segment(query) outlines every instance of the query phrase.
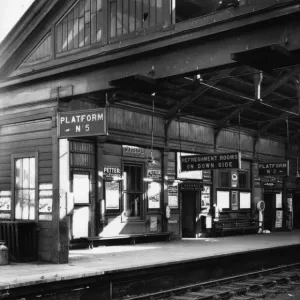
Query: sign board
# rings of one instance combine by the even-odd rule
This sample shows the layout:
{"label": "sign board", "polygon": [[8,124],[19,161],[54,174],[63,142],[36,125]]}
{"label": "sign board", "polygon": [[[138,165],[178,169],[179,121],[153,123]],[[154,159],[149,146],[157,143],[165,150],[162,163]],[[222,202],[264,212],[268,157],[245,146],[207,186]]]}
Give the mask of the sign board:
{"label": "sign board", "polygon": [[280,228],[282,227],[283,219],[283,211],[281,210],[276,210],[276,217],[275,224],[275,228]]}
{"label": "sign board", "polygon": [[106,181],[105,184],[105,197],[106,209],[110,209],[119,210],[120,188],[119,182],[114,182]]}
{"label": "sign board", "polygon": [[123,156],[143,157],[146,157],[146,153],[144,148],[132,146],[127,145],[123,145],[122,148]]}
{"label": "sign board", "polygon": [[107,134],[107,125],[106,112],[104,108],[99,108],[95,109],[78,111],[59,112],[57,116],[58,122],[58,138],[80,137],[84,136],[105,135]]}
{"label": "sign board", "polygon": [[218,169],[241,169],[241,156],[239,151],[234,153],[211,154],[203,155],[181,156],[181,170],[184,171],[207,170]]}
{"label": "sign board", "polygon": [[116,166],[104,166],[103,169],[103,175],[104,179],[108,179],[110,178],[117,179],[121,179],[121,171],[120,167]]}
{"label": "sign board", "polygon": [[283,161],[279,162],[272,162],[258,163],[258,166],[259,176],[288,176],[289,174],[289,161]]}
{"label": "sign board", "polygon": [[181,179],[198,180],[202,180],[203,178],[203,172],[198,170],[192,171],[193,170],[186,171],[182,170],[181,165],[181,157],[192,156],[196,155],[193,153],[187,153],[177,152],[177,156],[176,163],[177,163],[176,167],[177,175],[177,179]]}
{"label": "sign board", "polygon": [[202,182],[198,181],[200,182],[185,182],[181,183],[180,187],[182,191],[183,190],[195,190],[202,191],[203,189],[203,182],[201,181]]}
{"label": "sign board", "polygon": [[176,186],[168,185],[168,204],[170,208],[178,208],[178,187]]}
{"label": "sign board", "polygon": [[147,169],[147,178],[149,178],[159,180],[161,179],[161,169],[155,168],[151,168]]}

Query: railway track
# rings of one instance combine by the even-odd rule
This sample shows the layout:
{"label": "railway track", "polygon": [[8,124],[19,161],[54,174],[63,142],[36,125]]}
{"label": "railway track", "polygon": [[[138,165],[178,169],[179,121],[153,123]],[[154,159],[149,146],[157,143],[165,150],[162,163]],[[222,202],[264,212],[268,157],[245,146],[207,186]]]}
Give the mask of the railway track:
{"label": "railway track", "polygon": [[131,297],[121,298],[128,300],[221,300],[225,299],[232,300],[258,300],[297,288],[300,288],[300,264],[292,264],[294,265],[281,266],[271,269],[234,276],[212,281],[195,284],[150,294]]}

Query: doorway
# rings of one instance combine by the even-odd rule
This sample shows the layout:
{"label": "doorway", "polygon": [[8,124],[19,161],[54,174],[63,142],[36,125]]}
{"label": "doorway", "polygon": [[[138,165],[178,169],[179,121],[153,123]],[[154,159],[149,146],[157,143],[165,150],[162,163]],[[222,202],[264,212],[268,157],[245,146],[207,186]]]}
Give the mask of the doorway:
{"label": "doorway", "polygon": [[293,229],[300,229],[300,193],[296,192],[298,193],[295,193],[292,202],[293,200]]}
{"label": "doorway", "polygon": [[266,194],[264,194],[265,209],[264,212],[264,229],[266,230],[273,231],[275,228],[275,215],[276,207],[275,209],[276,194],[270,193]]}
{"label": "doorway", "polygon": [[194,191],[182,191],[182,237],[189,238],[195,238],[196,236],[196,197],[197,193]]}

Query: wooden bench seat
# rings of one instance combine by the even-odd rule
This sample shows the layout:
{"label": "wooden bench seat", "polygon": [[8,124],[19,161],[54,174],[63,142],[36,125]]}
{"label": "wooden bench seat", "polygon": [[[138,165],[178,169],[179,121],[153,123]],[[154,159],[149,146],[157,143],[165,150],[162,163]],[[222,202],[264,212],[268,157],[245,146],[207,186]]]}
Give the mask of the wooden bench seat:
{"label": "wooden bench seat", "polygon": [[214,228],[216,232],[221,232],[221,236],[223,237],[225,231],[242,231],[244,235],[246,230],[258,230],[259,228],[258,222],[257,220],[249,219],[243,219],[229,218],[227,219],[214,220]]}
{"label": "wooden bench seat", "polygon": [[105,244],[110,242],[108,241],[121,242],[127,242],[132,245],[136,244],[137,240],[141,241],[150,240],[156,241],[161,239],[170,241],[170,238],[173,233],[174,232],[157,232],[153,233],[145,233],[122,235],[122,234],[115,236],[105,236],[83,237],[79,238],[88,242],[89,248],[92,248],[91,249],[96,245]]}

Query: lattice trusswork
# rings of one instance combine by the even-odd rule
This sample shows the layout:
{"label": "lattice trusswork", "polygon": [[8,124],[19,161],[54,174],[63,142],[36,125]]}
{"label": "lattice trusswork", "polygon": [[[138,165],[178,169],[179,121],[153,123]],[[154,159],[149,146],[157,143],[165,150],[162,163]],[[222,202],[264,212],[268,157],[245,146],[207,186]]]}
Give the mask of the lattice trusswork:
{"label": "lattice trusswork", "polygon": [[69,11],[57,25],[56,28],[56,47],[57,53],[65,52],[69,50],[80,48],[85,46],[101,42],[102,41],[103,27],[103,0],[79,0]]}

